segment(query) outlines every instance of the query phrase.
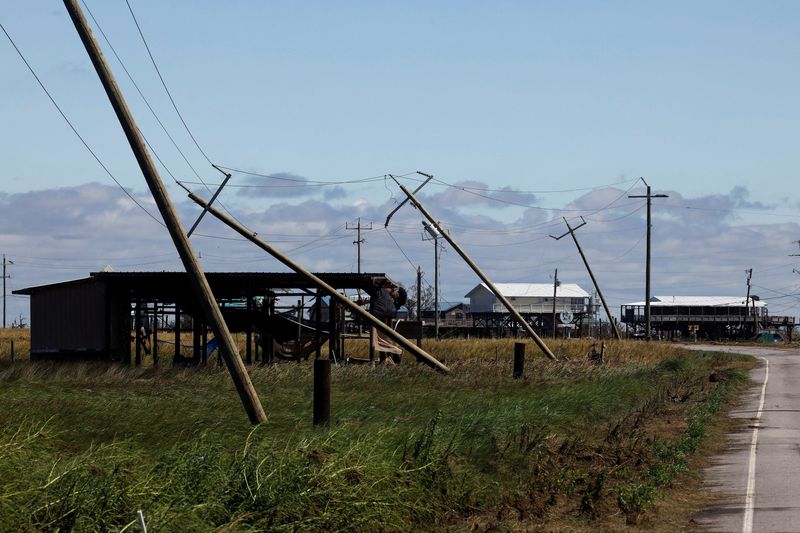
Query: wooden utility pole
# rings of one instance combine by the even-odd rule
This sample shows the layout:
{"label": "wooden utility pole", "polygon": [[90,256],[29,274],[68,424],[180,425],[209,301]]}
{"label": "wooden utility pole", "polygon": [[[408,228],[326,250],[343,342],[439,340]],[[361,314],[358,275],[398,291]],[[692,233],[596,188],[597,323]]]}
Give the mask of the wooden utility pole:
{"label": "wooden utility pole", "polygon": [[130,111],[78,4],[78,0],[63,0],[68,12],[95,68],[134,153],[161,215],[184,265],[207,322],[210,324],[215,335],[220,341],[220,348],[251,423],[256,424],[265,422],[267,418],[231,335],[225,323],[213,294],[174,208]]}
{"label": "wooden utility pole", "polygon": [[202,207],[207,207],[209,213],[288,267],[306,278],[330,296],[330,343],[332,347],[335,341],[334,320],[334,314],[347,307],[353,315],[358,316],[381,331],[414,355],[418,360],[437,370],[444,372],[450,372],[448,367],[398,333],[392,328],[335,289],[335,288],[288,257],[257,236],[257,234],[210,205],[204,200],[187,189],[188,194],[190,199]]}
{"label": "wooden utility pole", "polygon": [[431,239],[425,239],[423,234],[423,240],[433,240],[435,249],[434,264],[435,275],[434,276],[434,317],[435,339],[439,339],[440,310],[439,299],[439,276],[440,272],[439,268],[440,246],[439,242],[440,232],[431,226],[425,221],[423,221],[423,225],[426,232],[430,235]]}
{"label": "wooden utility pole", "polygon": [[518,311],[511,303],[497,288],[468,255],[453,239],[448,233],[444,231],[435,219],[411,192],[404,186],[398,183],[399,187],[408,197],[411,202],[440,234],[453,248],[472,269],[485,284],[487,287],[528,333],[543,353],[549,358],[553,360],[557,360],[557,358]]}
{"label": "wooden utility pole", "polygon": [[571,235],[587,270],[606,313],[610,324],[617,340],[621,340],[621,334],[618,327],[611,314],[609,308],[591,268],[575,234],[575,231],[586,224],[586,221],[581,217],[582,223],[574,228],[570,226],[566,218],[562,217],[568,229],[567,233],[565,233],[558,237],[551,235],[549,237],[559,240],[567,234]]}
{"label": "wooden utility pole", "polygon": [[417,320],[419,323],[419,327],[417,331],[417,346],[422,347],[423,326],[422,315],[422,305],[421,298],[422,292],[421,288],[422,280],[422,274],[421,267],[418,266],[417,270],[416,287],[416,296],[417,300],[416,304]]}
{"label": "wooden utility pole", "polygon": [[359,217],[356,225],[351,225],[348,223],[346,223],[346,229],[351,230],[357,230],[357,239],[352,243],[357,245],[357,271],[360,275],[361,271],[361,245],[366,241],[361,236],[361,230],[373,230],[372,223],[370,223],[368,227],[361,224],[361,218]]}
{"label": "wooden utility pole", "polygon": [[651,195],[651,187],[643,178],[639,178],[646,184],[646,195],[629,195],[628,198],[647,198],[647,234],[646,257],[645,304],[645,337],[647,341],[651,341],[651,325],[650,302],[651,297],[650,293],[651,263],[651,232],[652,228],[651,217],[651,212],[652,198],[668,198],[668,195],[662,194]]}
{"label": "wooden utility pole", "polygon": [[554,274],[553,291],[552,319],[552,336],[554,340],[557,336],[556,315],[557,286],[559,286],[558,275],[558,271],[556,267]]}
{"label": "wooden utility pole", "polygon": [[6,290],[7,292],[6,284],[6,280],[11,277],[7,273],[7,265],[14,265],[13,261],[7,260],[5,254],[3,254],[2,270],[3,290],[3,328],[5,329],[7,325],[6,316],[6,297],[7,299]]}

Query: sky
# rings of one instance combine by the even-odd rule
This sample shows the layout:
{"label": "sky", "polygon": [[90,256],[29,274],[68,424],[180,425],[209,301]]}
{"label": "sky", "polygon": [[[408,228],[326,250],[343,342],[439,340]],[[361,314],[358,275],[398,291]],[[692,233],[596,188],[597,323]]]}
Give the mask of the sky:
{"label": "sky", "polygon": [[[753,291],[768,302],[771,314],[800,314],[799,246],[796,139],[800,133],[800,5],[795,2],[277,2],[129,1],[179,115],[160,81],[125,0],[86,0],[94,30],[141,130],[159,160],[159,170],[186,226],[200,213],[176,181],[209,198],[223,176],[209,162],[231,169],[232,179],[219,199],[227,210],[280,249],[315,271],[356,271],[355,232],[346,228],[358,220],[374,229],[364,232],[362,271],[383,272],[409,286],[419,265],[433,284],[433,243],[422,240],[421,215],[406,204],[384,230],[383,220],[404,196],[389,174],[411,188],[419,185],[420,171],[436,176],[420,193],[420,199],[495,282],[550,282],[556,267],[563,282],[574,282],[591,291],[591,283],[570,239],[552,240],[564,231],[563,216],[574,225],[588,221],[577,233],[612,308],[644,298],[645,214],[641,178],[667,197],[653,201],[653,295],[744,295],[747,269],[753,268]],[[128,145],[66,11],[60,3],[32,0],[5,6],[0,21],[82,138],[141,208],[116,185],[64,121],[4,35],[0,35],[0,144],[4,163],[0,185],[0,250],[10,260],[8,290],[82,277],[109,264],[117,270],[177,270],[181,264],[163,227],[142,210],[159,216]],[[191,239],[207,271],[280,271],[285,269],[208,216]],[[442,254],[442,299],[459,301],[479,280],[447,245]],[[8,320],[29,316],[27,297],[8,297]]]}

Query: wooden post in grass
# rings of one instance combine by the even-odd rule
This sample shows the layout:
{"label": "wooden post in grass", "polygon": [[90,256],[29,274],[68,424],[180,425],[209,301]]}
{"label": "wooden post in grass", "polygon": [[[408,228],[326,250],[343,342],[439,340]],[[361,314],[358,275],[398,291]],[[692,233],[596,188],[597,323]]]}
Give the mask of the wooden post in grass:
{"label": "wooden post in grass", "polygon": [[524,372],[525,343],[515,343],[514,357],[514,361],[513,378],[518,379],[522,377]]}
{"label": "wooden post in grass", "polygon": [[79,5],[79,0],[63,0],[67,11],[91,60],[135,156],[161,216],[185,268],[201,312],[207,322],[220,342],[220,346],[233,382],[251,423],[258,424],[266,421],[267,417],[219,308],[213,293],[173,205],[166,188],[146,147],[144,139],[135,122],[125,100]]}
{"label": "wooden post in grass", "polygon": [[330,403],[331,383],[331,359],[314,359],[313,398],[313,424],[316,426],[325,425],[329,425],[331,405]]}
{"label": "wooden post in grass", "polygon": [[11,361],[13,362],[15,358],[14,340],[12,339],[10,342],[11,357]]}

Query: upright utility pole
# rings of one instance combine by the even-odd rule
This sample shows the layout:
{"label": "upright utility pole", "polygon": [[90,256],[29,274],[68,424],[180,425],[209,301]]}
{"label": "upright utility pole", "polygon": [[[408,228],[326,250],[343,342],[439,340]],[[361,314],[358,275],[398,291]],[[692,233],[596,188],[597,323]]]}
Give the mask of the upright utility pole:
{"label": "upright utility pole", "polygon": [[645,337],[647,341],[651,340],[650,288],[651,266],[651,232],[652,228],[651,213],[652,198],[667,198],[669,195],[661,194],[651,195],[651,187],[643,178],[639,178],[646,184],[646,195],[629,195],[628,198],[647,198],[647,238],[646,253],[645,308]]}
{"label": "upright utility pole", "polygon": [[418,266],[417,270],[416,279],[416,306],[417,320],[419,323],[419,327],[417,333],[417,346],[421,347],[422,345],[423,322],[422,319],[422,309],[421,294],[422,274],[421,267]]}
{"label": "upright utility pole", "polygon": [[[746,281],[747,286],[745,306],[746,306],[746,310],[745,325],[750,321],[746,319],[748,319],[750,315],[750,298],[751,288],[752,268],[744,270],[747,276]],[[744,338],[744,328],[742,332]],[[757,331],[753,333],[757,335]]]}
{"label": "upright utility pole", "polygon": [[359,217],[356,225],[350,225],[350,223],[346,223],[346,229],[351,230],[357,230],[357,239],[352,243],[357,245],[357,271],[360,275],[361,271],[361,246],[365,241],[361,236],[361,230],[373,230],[372,223],[367,226],[362,226],[361,222],[361,218]]}
{"label": "upright utility pole", "polygon": [[231,335],[225,323],[213,294],[160,177],[130,111],[78,4],[78,0],[64,0],[64,4],[89,55],[129,142],[161,215],[184,265],[206,320],[210,324],[215,335],[220,341],[220,348],[251,423],[256,424],[265,422],[267,418]]}
{"label": "upright utility pole", "polygon": [[567,234],[570,234],[576,246],[593,283],[596,291],[600,299],[617,340],[621,340],[621,334],[618,326],[614,320],[597,281],[576,236],[575,231],[586,224],[586,222],[581,216],[582,223],[574,228],[570,226],[570,225],[566,219],[562,217],[568,229],[567,233],[565,233],[558,237],[550,235],[552,239],[559,240]]}
{"label": "upright utility pole", "polygon": [[423,234],[423,240],[433,240],[435,249],[435,259],[434,308],[435,316],[434,321],[435,335],[435,339],[439,340],[439,325],[440,321],[439,312],[439,272],[440,274],[439,266],[440,248],[438,239],[441,235],[438,229],[435,228],[425,221],[422,222],[425,231],[430,235],[431,238],[425,239]]}
{"label": "upright utility pole", "polygon": [[556,310],[557,288],[559,286],[558,275],[558,269],[556,268],[554,273],[553,292],[552,318],[552,337],[555,339],[557,335],[556,318]]}
{"label": "upright utility pole", "polygon": [[7,260],[5,254],[3,254],[2,270],[3,290],[3,328],[5,329],[7,324],[6,317],[6,291],[7,293],[6,284],[6,280],[11,277],[7,273],[7,265],[14,265],[13,261]]}

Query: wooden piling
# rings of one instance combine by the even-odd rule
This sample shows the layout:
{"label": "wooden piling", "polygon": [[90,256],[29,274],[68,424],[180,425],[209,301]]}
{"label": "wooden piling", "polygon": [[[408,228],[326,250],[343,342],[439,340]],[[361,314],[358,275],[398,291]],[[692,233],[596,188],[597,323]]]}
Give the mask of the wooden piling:
{"label": "wooden piling", "polygon": [[524,373],[525,343],[515,343],[514,355],[513,378],[518,379],[522,377]]}

